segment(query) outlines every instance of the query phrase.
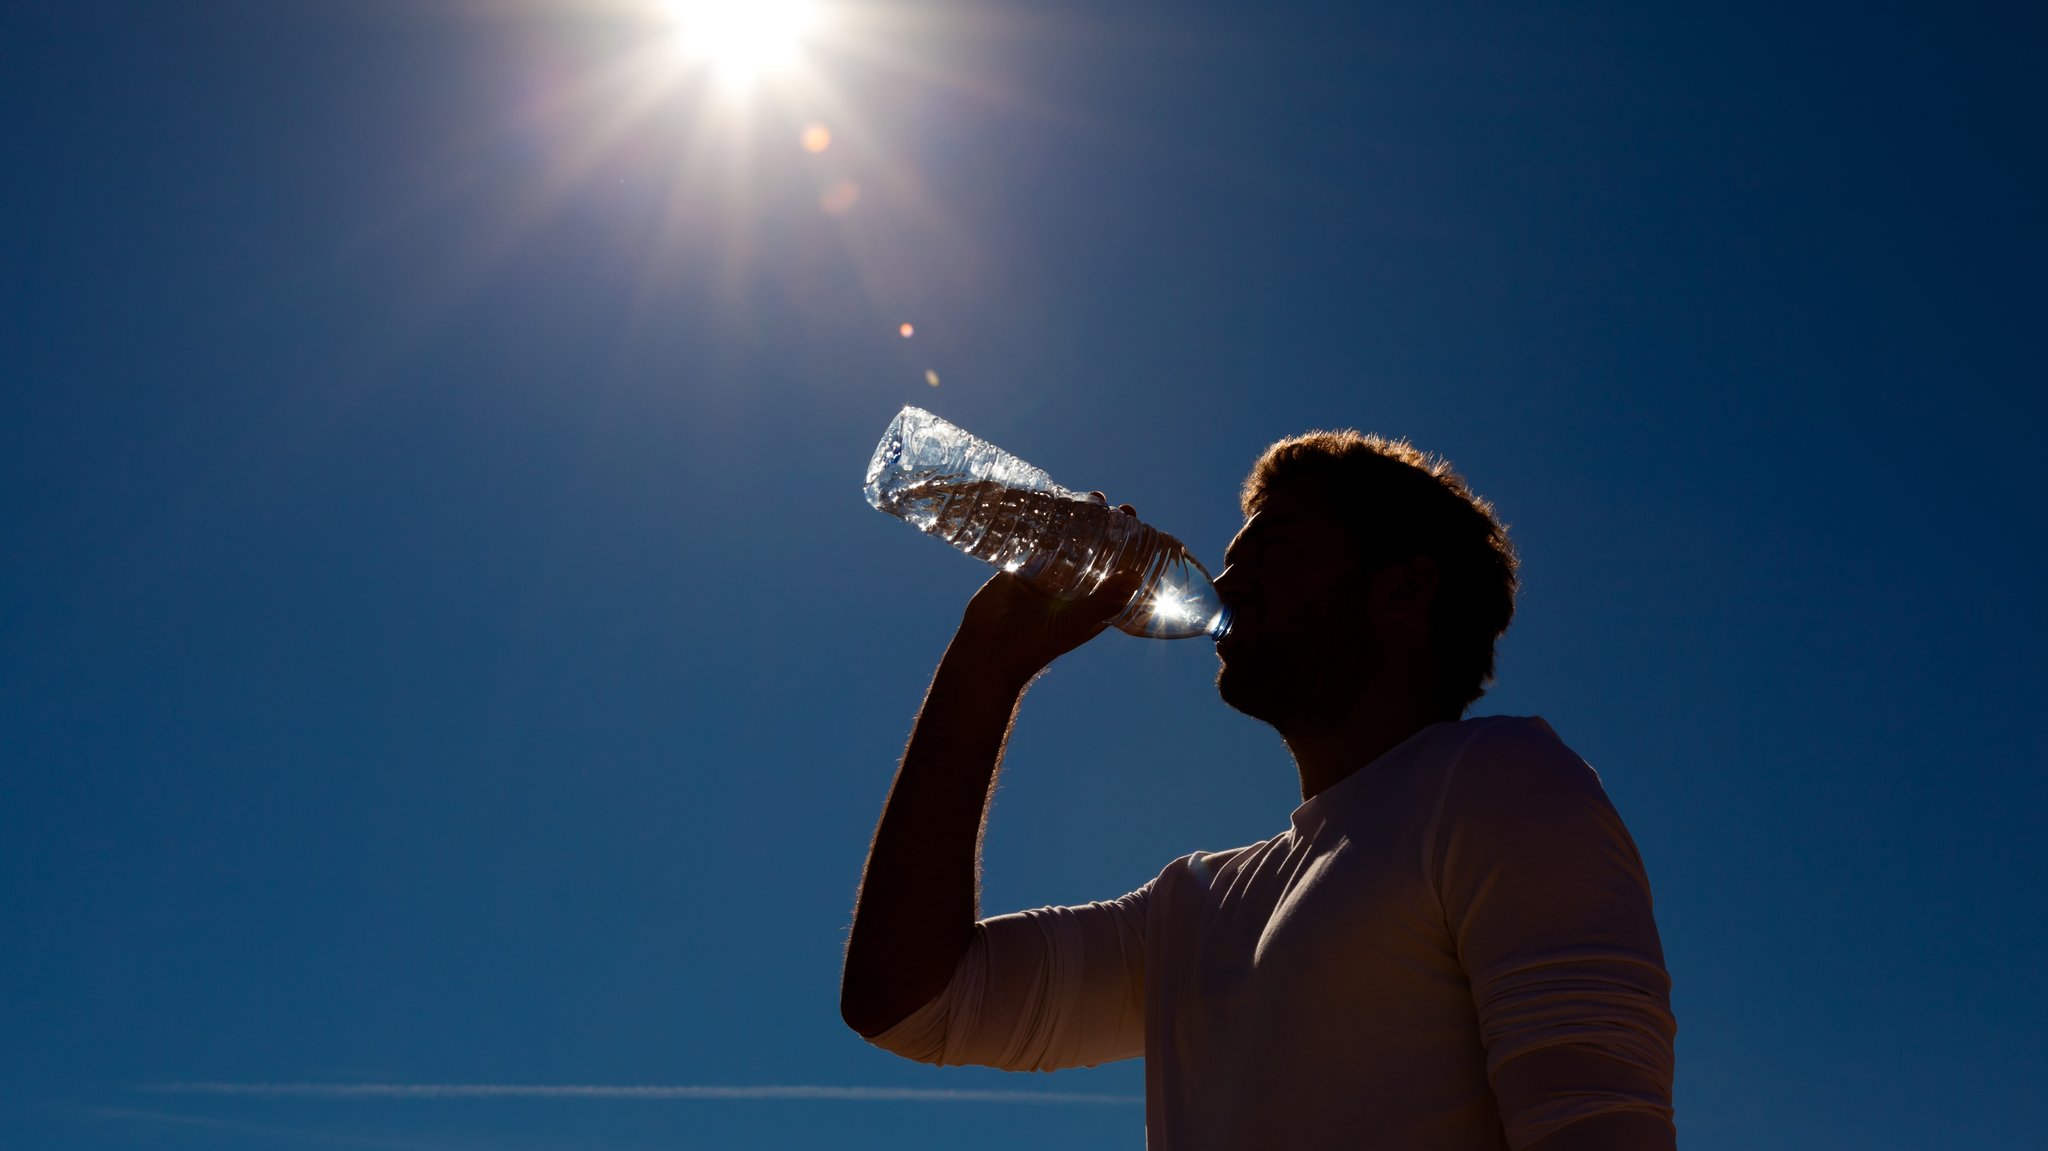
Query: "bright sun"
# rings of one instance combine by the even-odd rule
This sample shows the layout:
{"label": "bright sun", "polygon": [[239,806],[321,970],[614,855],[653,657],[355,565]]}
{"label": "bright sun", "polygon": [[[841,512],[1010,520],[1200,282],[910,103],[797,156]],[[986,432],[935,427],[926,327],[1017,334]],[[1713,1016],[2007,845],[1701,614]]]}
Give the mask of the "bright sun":
{"label": "bright sun", "polygon": [[707,61],[728,81],[745,85],[761,74],[787,64],[795,58],[803,38],[815,20],[815,5],[804,0],[670,0],[669,6],[677,22],[682,47],[690,56]]}

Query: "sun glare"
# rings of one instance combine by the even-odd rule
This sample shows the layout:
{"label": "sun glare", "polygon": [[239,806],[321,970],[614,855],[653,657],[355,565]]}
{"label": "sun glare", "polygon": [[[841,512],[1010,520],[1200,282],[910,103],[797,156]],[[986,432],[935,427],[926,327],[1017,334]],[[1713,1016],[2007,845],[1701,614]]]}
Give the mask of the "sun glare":
{"label": "sun glare", "polygon": [[692,56],[708,61],[729,83],[747,84],[758,76],[793,62],[815,19],[815,5],[804,0],[671,0],[669,7],[676,20],[683,49]]}

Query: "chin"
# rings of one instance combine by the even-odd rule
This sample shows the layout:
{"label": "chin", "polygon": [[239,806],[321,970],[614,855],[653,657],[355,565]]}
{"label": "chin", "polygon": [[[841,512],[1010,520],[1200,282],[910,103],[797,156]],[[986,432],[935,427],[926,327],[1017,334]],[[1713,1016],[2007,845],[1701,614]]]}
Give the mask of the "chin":
{"label": "chin", "polygon": [[1369,667],[1356,659],[1333,658],[1330,650],[1304,652],[1290,646],[1266,644],[1255,650],[1241,649],[1223,659],[1216,681],[1219,697],[1230,708],[1281,730],[1341,723],[1369,682]]}
{"label": "chin", "polygon": [[1242,665],[1234,667],[1226,661],[1218,672],[1216,683],[1219,696],[1226,705],[1252,718],[1271,723],[1277,711],[1258,677]]}

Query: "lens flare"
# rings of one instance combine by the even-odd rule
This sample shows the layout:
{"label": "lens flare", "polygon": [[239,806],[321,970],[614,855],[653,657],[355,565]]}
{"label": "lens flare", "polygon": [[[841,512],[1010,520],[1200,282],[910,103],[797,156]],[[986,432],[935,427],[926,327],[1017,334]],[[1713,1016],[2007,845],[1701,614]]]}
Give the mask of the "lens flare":
{"label": "lens flare", "polygon": [[852,211],[858,202],[861,194],[858,186],[849,180],[841,179],[831,184],[822,191],[819,198],[820,208],[830,216],[843,216]]}

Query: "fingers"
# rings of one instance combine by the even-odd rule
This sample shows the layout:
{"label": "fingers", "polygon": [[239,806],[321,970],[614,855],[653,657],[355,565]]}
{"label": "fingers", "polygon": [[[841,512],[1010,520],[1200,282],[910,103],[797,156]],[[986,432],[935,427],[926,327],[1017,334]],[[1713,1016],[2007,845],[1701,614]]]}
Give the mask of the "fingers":
{"label": "fingers", "polygon": [[1122,611],[1143,586],[1146,578],[1143,571],[1125,570],[1109,573],[1099,586],[1084,597],[1084,602],[1088,603],[1092,615],[1106,620],[1114,617]]}
{"label": "fingers", "polygon": [[1125,588],[1122,600],[1114,600],[1101,589],[1075,600],[1054,598],[1022,576],[997,571],[968,604],[955,640],[966,637],[975,657],[1024,683],[1060,657],[1104,631],[1133,590]]}

